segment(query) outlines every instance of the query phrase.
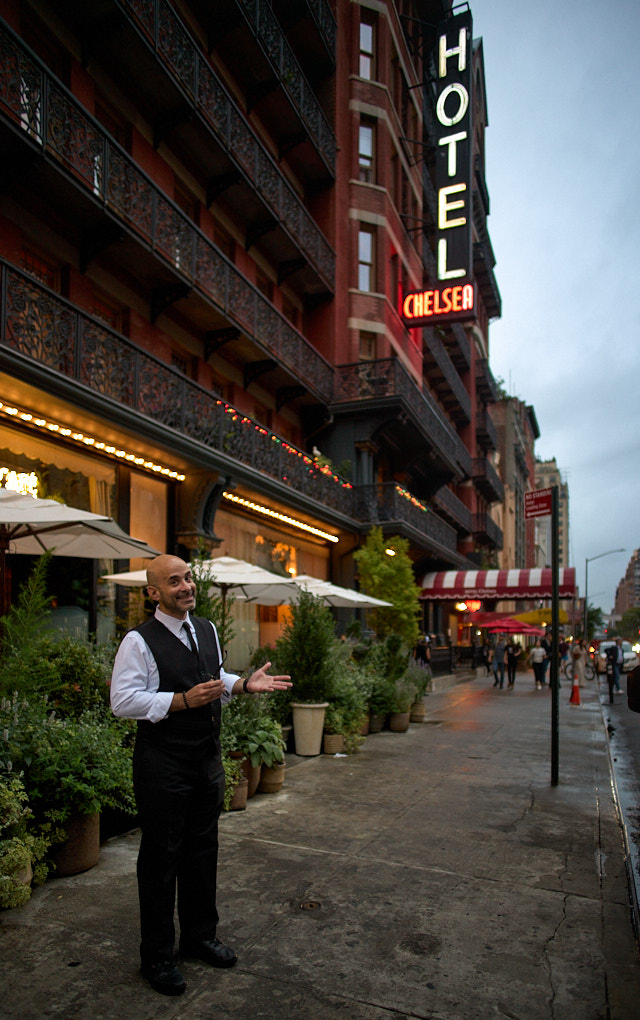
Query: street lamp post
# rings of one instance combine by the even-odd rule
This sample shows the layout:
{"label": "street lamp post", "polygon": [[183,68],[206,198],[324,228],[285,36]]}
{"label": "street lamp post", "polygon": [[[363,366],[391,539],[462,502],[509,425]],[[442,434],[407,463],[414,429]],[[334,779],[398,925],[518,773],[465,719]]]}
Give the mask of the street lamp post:
{"label": "street lamp post", "polygon": [[588,564],[593,561],[612,554],[624,552],[625,548],[618,548],[603,553],[593,557],[586,558],[585,563],[585,592],[583,635],[585,642],[588,640],[587,633],[588,611]]}

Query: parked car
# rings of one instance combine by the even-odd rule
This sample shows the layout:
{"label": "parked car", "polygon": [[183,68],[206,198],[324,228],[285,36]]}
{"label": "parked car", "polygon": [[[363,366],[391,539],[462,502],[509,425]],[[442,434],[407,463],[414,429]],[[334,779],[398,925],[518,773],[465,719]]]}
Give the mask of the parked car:
{"label": "parked car", "polygon": [[[626,673],[638,666],[640,661],[630,642],[623,640],[622,644],[623,656],[623,663],[622,672]],[[617,642],[609,640],[600,642],[596,657],[597,670],[600,675],[606,673],[606,665],[607,661],[606,652],[607,648],[614,646]]]}

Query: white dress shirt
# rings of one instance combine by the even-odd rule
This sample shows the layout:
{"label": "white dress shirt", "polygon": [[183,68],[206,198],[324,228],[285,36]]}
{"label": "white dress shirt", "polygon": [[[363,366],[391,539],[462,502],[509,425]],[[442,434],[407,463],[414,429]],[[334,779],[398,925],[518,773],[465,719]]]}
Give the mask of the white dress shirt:
{"label": "white dress shirt", "polygon": [[[127,633],[121,643],[115,658],[111,683],[110,697],[112,710],[116,716],[148,721],[155,723],[167,717],[174,692],[159,692],[159,673],[156,661],[139,631],[133,630]],[[182,641],[186,647],[191,647],[187,635],[183,629],[184,622],[189,625],[197,647],[197,636],[188,614],[184,621],[166,614],[156,607],[155,618]],[[231,700],[233,687],[239,675],[228,673],[221,667],[220,676],[225,686],[225,692],[220,700],[223,704]],[[222,661],[218,636],[215,628],[212,624],[220,661]]]}

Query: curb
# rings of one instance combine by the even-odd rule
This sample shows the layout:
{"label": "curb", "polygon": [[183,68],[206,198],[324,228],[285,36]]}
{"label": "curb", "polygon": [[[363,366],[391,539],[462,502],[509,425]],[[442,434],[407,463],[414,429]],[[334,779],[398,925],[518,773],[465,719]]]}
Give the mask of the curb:
{"label": "curb", "polygon": [[622,830],[625,853],[625,868],[627,876],[631,913],[631,920],[637,944],[640,944],[640,894],[634,861],[637,854],[630,840],[624,811],[618,787],[609,733],[605,716],[605,706],[600,698],[600,687],[598,683],[598,698],[607,748],[613,798]]}

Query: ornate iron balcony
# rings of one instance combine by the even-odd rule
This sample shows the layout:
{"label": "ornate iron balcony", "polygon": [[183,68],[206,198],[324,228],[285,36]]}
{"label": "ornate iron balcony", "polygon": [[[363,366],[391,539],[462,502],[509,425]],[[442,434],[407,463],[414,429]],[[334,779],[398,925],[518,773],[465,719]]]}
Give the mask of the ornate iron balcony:
{"label": "ornate iron balcony", "polygon": [[390,358],[344,365],[336,367],[336,403],[395,397],[402,398],[414,416],[423,434],[434,448],[451,463],[457,473],[468,477],[471,473],[471,456],[458,436],[430,396],[421,390],[398,359]]}
{"label": "ornate iron balcony", "polygon": [[[0,348],[4,360],[9,354],[15,369],[18,355],[21,377],[27,381],[30,363],[36,374],[43,369],[71,380],[92,393],[97,408],[104,399],[103,415],[110,416],[109,400],[155,423],[220,455],[221,470],[237,464],[280,482],[285,500],[287,488],[352,518],[353,488],[347,483],[336,480],[316,466],[308,455],[242,414],[217,397],[94,318],[6,262],[1,262]],[[132,418],[132,425],[140,429],[140,421]]]}
{"label": "ornate iron balcony", "polygon": [[464,417],[466,424],[471,420],[471,399],[442,342],[433,328],[423,328],[423,341],[424,345],[430,353],[447,385],[457,402],[462,413],[459,417]]}
{"label": "ornate iron balcony", "polygon": [[441,552],[456,553],[457,534],[454,528],[447,524],[418,500],[396,483],[391,482],[368,486],[361,486],[354,488],[355,500],[355,515],[358,519],[371,525],[398,524],[406,524],[411,530],[420,534],[427,545]]}
{"label": "ornate iron balcony", "polygon": [[0,30],[0,107],[46,155],[51,157],[111,215],[124,224],[137,239],[216,307],[223,315],[327,403],[333,393],[333,368],[312,346],[238,270],[171,200],[166,197],[117,143],[82,109],[75,99],[13,35],[4,25]]}
{"label": "ornate iron balcony", "polygon": [[441,487],[431,498],[431,502],[450,520],[457,526],[457,530],[462,534],[470,534],[472,530],[471,521],[472,515],[469,509],[451,490],[446,487]]}
{"label": "ornate iron balcony", "polygon": [[473,535],[483,542],[487,542],[494,548],[499,550],[503,548],[503,532],[487,512],[473,515]]}
{"label": "ornate iron balcony", "polygon": [[335,253],[302,202],[262,143],[252,130],[243,114],[198,48],[195,42],[171,5],[164,0],[119,0],[120,5],[161,59],[161,66],[171,73],[200,113],[243,175],[247,177],[262,199],[311,263],[331,290],[335,290]]}
{"label": "ornate iron balcony", "polygon": [[473,459],[473,483],[489,503],[500,502],[504,501],[504,486],[499,476],[490,461],[484,457]]}

